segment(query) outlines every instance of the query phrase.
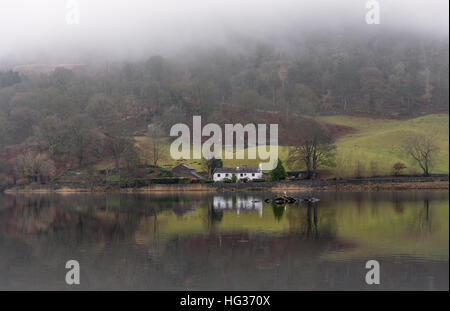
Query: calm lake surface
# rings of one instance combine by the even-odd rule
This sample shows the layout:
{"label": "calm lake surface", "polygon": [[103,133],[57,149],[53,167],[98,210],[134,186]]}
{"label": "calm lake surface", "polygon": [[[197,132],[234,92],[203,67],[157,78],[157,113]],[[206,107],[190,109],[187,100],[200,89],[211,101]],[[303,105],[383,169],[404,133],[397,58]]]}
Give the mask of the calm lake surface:
{"label": "calm lake surface", "polygon": [[[97,290],[301,290],[449,290],[449,191],[436,192],[317,193],[313,195],[321,199],[318,203],[279,206],[263,203],[268,193],[174,194],[93,194],[0,195],[0,290],[76,289]],[[372,259],[378,260],[381,267],[381,285],[367,285],[365,281],[365,263]],[[71,286],[65,284],[66,262],[72,259],[78,260],[81,268],[81,285]],[[305,194],[291,194],[300,197]]]}

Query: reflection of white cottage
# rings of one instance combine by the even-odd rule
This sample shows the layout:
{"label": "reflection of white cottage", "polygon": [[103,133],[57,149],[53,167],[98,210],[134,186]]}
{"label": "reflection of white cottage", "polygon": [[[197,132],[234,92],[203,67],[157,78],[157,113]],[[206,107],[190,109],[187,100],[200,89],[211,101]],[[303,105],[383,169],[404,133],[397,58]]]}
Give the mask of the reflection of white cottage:
{"label": "reflection of white cottage", "polygon": [[233,202],[232,197],[225,198],[222,196],[214,196],[213,201],[213,208],[222,210],[225,209],[236,209],[237,214],[240,214],[240,210],[249,211],[257,211],[260,217],[262,216],[263,206],[262,201],[259,200],[251,196],[245,197],[241,197],[237,196]]}
{"label": "reflection of white cottage", "polygon": [[259,164],[258,168],[247,168],[245,164],[241,169],[238,165],[236,168],[215,168],[213,175],[213,179],[215,182],[222,181],[225,179],[232,179],[233,175],[239,180],[243,179],[252,180],[256,178],[263,178],[262,164]]}

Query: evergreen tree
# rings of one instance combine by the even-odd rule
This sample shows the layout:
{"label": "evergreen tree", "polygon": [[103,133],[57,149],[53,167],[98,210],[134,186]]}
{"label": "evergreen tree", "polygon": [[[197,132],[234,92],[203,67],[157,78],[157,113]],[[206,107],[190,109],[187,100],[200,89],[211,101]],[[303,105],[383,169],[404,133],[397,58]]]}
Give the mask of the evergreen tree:
{"label": "evergreen tree", "polygon": [[286,178],[287,176],[286,170],[285,169],[280,159],[278,159],[277,165],[271,172],[271,180],[274,181],[282,180]]}

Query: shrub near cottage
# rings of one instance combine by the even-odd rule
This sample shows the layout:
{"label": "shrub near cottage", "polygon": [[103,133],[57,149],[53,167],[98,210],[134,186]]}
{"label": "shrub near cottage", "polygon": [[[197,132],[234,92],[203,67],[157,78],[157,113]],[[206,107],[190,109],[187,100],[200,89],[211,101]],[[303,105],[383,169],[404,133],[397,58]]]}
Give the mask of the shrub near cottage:
{"label": "shrub near cottage", "polygon": [[209,179],[200,179],[200,183],[208,184],[209,183],[213,183],[213,181]]}
{"label": "shrub near cottage", "polygon": [[405,164],[401,162],[398,162],[393,165],[393,172],[395,176],[397,176],[401,175],[402,170],[406,169],[407,168]]}
{"label": "shrub near cottage", "polygon": [[134,187],[143,187],[148,185],[148,183],[146,179],[144,178],[135,178],[133,179],[128,183]]}
{"label": "shrub near cottage", "polygon": [[267,181],[263,178],[256,178],[252,179],[252,182],[263,182]]}
{"label": "shrub near cottage", "polygon": [[177,178],[169,177],[165,177],[167,178],[153,178],[151,179],[151,183],[158,184],[175,184],[177,182]]}

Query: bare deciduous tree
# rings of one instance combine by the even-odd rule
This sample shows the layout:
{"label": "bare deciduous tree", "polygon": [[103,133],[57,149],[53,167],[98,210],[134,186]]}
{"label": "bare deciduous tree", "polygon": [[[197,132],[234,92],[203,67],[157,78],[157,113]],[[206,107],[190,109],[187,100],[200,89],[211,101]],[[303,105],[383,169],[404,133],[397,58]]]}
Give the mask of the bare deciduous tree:
{"label": "bare deciduous tree", "polygon": [[157,166],[158,162],[165,159],[164,147],[164,143],[162,140],[164,136],[164,131],[158,126],[153,124],[148,126],[147,136],[151,141],[146,145],[147,149],[147,154],[150,161],[153,166]]}
{"label": "bare deciduous tree", "polygon": [[115,168],[118,170],[120,169],[120,165],[122,161],[122,158],[130,143],[126,138],[117,136],[108,136],[107,147],[107,148],[113,157],[114,161]]}
{"label": "bare deciduous tree", "polygon": [[120,183],[123,179],[128,180],[135,177],[137,173],[140,160],[135,146],[131,143],[129,143],[125,149],[121,158],[121,160],[119,172],[119,181]]}
{"label": "bare deciduous tree", "polygon": [[93,131],[93,126],[94,122],[86,115],[81,114],[72,118],[68,123],[66,130],[66,134],[69,154],[71,154],[76,160],[79,169],[83,166],[83,161],[87,158],[95,144],[95,137]]}
{"label": "bare deciduous tree", "polygon": [[291,136],[291,145],[292,147],[289,152],[288,161],[287,161],[289,165],[295,165],[302,164],[305,166],[307,175],[306,178],[311,178],[314,171],[315,171],[320,167],[325,165],[332,166],[334,165],[335,147],[333,140],[326,129],[313,120],[306,119],[301,123],[291,129],[297,133]]}
{"label": "bare deciduous tree", "polygon": [[437,145],[436,136],[430,132],[425,133],[412,133],[405,137],[402,143],[402,147],[403,151],[413,159],[420,167],[422,169],[425,176],[429,176],[434,163],[435,157],[439,150],[439,146]]}
{"label": "bare deciduous tree", "polygon": [[217,159],[213,157],[214,158],[208,159],[210,160],[204,159],[202,159],[202,170],[208,174],[208,178],[212,178],[213,176],[214,170],[217,168],[221,168],[223,167],[223,163],[222,159]]}
{"label": "bare deciduous tree", "polygon": [[105,134],[106,138],[105,143],[105,147],[106,151],[112,155],[114,162],[115,170],[119,171],[124,157],[127,150],[131,148],[130,144],[133,144],[132,138],[130,136],[129,132],[124,124],[117,122],[108,125]]}
{"label": "bare deciduous tree", "polygon": [[55,174],[55,166],[53,160],[50,159],[47,154],[36,153],[28,151],[24,154],[19,156],[17,160],[17,167],[20,172],[25,179],[26,177],[29,181],[40,182],[45,182],[52,178]]}

